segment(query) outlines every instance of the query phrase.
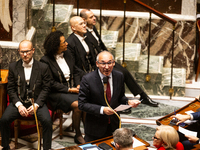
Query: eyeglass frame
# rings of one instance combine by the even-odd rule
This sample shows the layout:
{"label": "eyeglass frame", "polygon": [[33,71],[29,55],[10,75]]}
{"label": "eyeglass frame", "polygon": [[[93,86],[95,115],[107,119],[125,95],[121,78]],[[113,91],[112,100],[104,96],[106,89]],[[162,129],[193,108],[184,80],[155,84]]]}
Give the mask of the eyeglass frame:
{"label": "eyeglass frame", "polygon": [[30,54],[30,52],[34,49],[32,48],[31,50],[21,51],[19,49],[19,53],[23,55],[26,53],[26,54]]}
{"label": "eyeglass frame", "polygon": [[109,67],[110,65],[111,67],[114,62],[114,60],[107,62],[101,62],[97,61],[98,63],[99,64],[103,66],[104,68],[107,64]]}
{"label": "eyeglass frame", "polygon": [[157,140],[161,140],[162,139],[155,137],[157,136],[153,136],[152,138]]}

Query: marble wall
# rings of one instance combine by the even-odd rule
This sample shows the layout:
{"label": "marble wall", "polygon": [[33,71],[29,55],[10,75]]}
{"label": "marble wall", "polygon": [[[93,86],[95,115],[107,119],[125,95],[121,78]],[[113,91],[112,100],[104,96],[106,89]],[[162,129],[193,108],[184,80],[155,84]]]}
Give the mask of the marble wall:
{"label": "marble wall", "polygon": [[[168,95],[167,89],[169,88],[170,75],[168,74],[170,70],[172,57],[171,51],[172,43],[172,34],[173,26],[168,22],[154,15],[152,16],[150,46],[150,60],[154,63],[160,65],[160,71],[157,67],[152,73],[152,69],[150,66],[150,72],[152,75],[152,81],[149,83],[145,83],[146,66],[145,58],[147,54],[149,30],[149,13],[143,13],[127,12],[125,27],[125,60],[128,64],[127,68],[136,79],[141,86],[148,94],[157,95]],[[182,12],[178,15],[170,14],[168,15],[178,21],[175,27],[174,61],[174,72],[175,72],[181,75],[172,78],[178,78],[183,81],[191,79],[194,73],[193,69],[195,53],[195,45],[196,33],[194,11],[195,5],[193,0],[182,0]],[[38,3],[32,3],[32,8],[29,12],[30,18],[29,23],[36,28],[36,33],[34,34],[33,43],[36,50],[34,56],[38,61],[44,54],[43,43],[47,35],[51,32],[52,24],[52,5],[48,5],[46,0],[39,4],[40,0],[33,0]],[[108,48],[116,57],[116,61],[120,62],[122,61],[123,23],[123,11],[114,12],[116,11],[103,11],[102,24],[102,38]],[[28,4],[26,0],[22,0],[18,1],[13,1],[13,42],[19,42],[24,39],[27,31],[27,22],[26,17],[28,14],[27,8]],[[56,29],[64,32],[66,39],[71,31],[68,23],[71,13],[76,15],[76,9],[73,9],[73,5],[56,5],[56,20],[55,25]],[[2,54],[3,58],[2,65],[2,69],[8,69],[8,64],[19,59],[19,55],[17,53],[16,48],[11,48],[7,47],[2,49]],[[181,82],[175,80],[174,86],[178,89],[174,91],[181,91],[174,94],[176,96],[184,96],[184,84],[178,87],[175,84]],[[92,10],[97,17],[97,29],[99,29],[99,10]],[[145,66],[141,68],[141,63],[144,61]],[[155,84],[157,88],[149,86]]]}

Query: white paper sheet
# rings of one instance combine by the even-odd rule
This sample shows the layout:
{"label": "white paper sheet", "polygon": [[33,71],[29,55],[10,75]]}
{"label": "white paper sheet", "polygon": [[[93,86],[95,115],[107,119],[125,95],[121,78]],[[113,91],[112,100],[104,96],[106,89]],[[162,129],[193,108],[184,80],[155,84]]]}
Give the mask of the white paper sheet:
{"label": "white paper sheet", "polygon": [[126,105],[119,105],[118,107],[113,110],[118,111],[122,111],[127,109],[131,107],[132,106]]}
{"label": "white paper sheet", "polygon": [[198,137],[197,136],[197,132],[188,130],[184,128],[179,126],[178,131],[184,134],[185,135],[190,135]]}

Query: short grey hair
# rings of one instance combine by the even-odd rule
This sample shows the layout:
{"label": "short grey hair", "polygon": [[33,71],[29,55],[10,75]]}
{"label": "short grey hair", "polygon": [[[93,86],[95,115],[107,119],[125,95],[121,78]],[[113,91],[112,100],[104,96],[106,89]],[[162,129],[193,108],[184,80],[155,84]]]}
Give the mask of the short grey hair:
{"label": "short grey hair", "polygon": [[113,138],[115,143],[117,143],[120,147],[125,148],[132,147],[133,143],[133,135],[131,130],[127,128],[118,128],[120,129],[116,129],[113,134]]}
{"label": "short grey hair", "polygon": [[112,60],[114,60],[114,56],[108,51],[105,50],[101,52],[97,55],[96,60],[98,63],[99,59],[99,55],[103,53],[108,53],[112,56]]}

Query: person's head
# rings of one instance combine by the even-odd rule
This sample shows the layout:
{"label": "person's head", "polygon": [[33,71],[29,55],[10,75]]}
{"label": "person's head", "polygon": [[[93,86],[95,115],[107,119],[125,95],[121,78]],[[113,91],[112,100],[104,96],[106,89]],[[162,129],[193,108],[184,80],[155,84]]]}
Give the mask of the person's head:
{"label": "person's head", "polygon": [[45,55],[46,55],[52,58],[54,57],[54,55],[62,53],[62,52],[67,50],[67,46],[68,44],[65,40],[64,34],[60,31],[54,31],[56,32],[51,32],[46,38],[43,45],[45,50]]}
{"label": "person's head", "polygon": [[82,11],[81,9],[80,15],[84,20],[85,21],[87,22],[87,26],[90,28],[92,28],[95,24],[96,26],[96,18],[93,12],[89,9],[83,9]]}
{"label": "person's head", "polygon": [[28,64],[31,60],[33,56],[35,49],[36,48],[33,48],[32,42],[28,40],[24,40],[20,42],[18,50],[19,53],[21,58],[24,62]]}
{"label": "person's head", "polygon": [[86,27],[86,22],[83,20],[84,19],[79,16],[75,16],[71,18],[70,21],[70,25],[73,32],[81,36],[85,36],[83,35],[87,32]]}
{"label": "person's head", "polygon": [[162,145],[166,150],[167,148],[175,150],[176,148],[176,144],[178,143],[179,139],[179,137],[177,132],[173,127],[166,125],[161,125],[156,128],[156,132],[153,138],[153,145],[157,148],[161,147]]}
{"label": "person's head", "polygon": [[132,136],[133,138],[132,131],[130,129],[124,128],[118,128],[120,129],[116,129],[113,134],[113,138],[114,140],[116,149],[119,150],[123,148],[134,148],[132,147],[133,143],[133,139]]}
{"label": "person's head", "polygon": [[102,74],[106,76],[109,76],[112,71],[115,64],[114,58],[112,54],[110,52],[106,51],[104,51],[100,52],[97,56],[96,61],[96,65],[99,69]]}

